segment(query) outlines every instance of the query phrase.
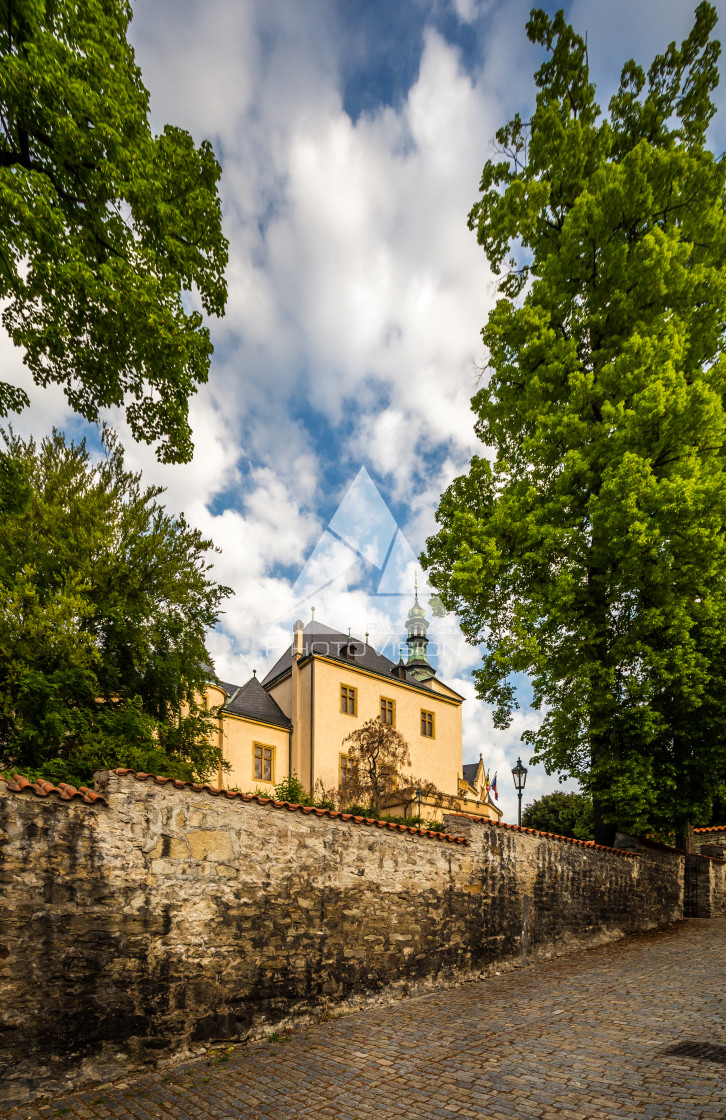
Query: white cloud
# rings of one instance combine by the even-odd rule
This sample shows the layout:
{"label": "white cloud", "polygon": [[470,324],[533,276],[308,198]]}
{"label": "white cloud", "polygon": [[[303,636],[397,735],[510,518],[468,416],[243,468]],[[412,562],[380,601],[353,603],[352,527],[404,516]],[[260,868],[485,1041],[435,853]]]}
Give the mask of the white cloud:
{"label": "white cloud", "polygon": [[[224,226],[231,245],[227,318],[211,324],[216,350],[209,382],[190,403],[197,453],[188,466],[159,466],[151,448],[132,444],[122,418],[114,412],[132,466],[142,468],[146,479],[166,486],[168,507],[184,513],[222,548],[214,570],[236,593],[210,643],[220,671],[238,682],[290,641],[283,619],[295,606],[294,576],[318,538],[328,492],[363,462],[385,483],[384,495],[407,508],[406,535],[416,553],[435,529],[433,516],[440,493],[478,450],[469,403],[483,358],[480,330],[495,297],[492,276],[466,220],[495,131],[514,111],[532,106],[532,73],[541,54],[525,39],[530,0],[508,0],[507,4],[451,0],[460,22],[474,24],[487,13],[482,69],[474,78],[463,70],[457,49],[428,27],[417,79],[401,102],[351,120],[344,111],[340,85],[341,45],[333,0],[309,4],[255,0],[137,0],[132,32],[157,128],[169,120],[213,141],[223,163]],[[589,36],[592,71],[609,81],[629,54],[645,59],[690,26],[690,7],[677,2],[603,5],[576,0],[571,17]],[[344,631],[384,630],[392,624],[386,611],[338,579],[317,601],[318,617]],[[497,732],[484,705],[472,699],[466,707],[465,749],[472,760],[486,744],[492,768],[511,766],[520,733],[538,716],[519,713],[509,732]],[[32,409],[16,420],[18,431],[43,433],[53,425],[74,424],[61,391],[32,389]],[[462,642],[444,657],[444,672],[472,693],[470,672],[479,656]],[[315,408],[331,430],[340,424],[339,471],[331,484],[331,442],[306,415],[306,409]],[[18,353],[0,336],[0,362],[7,376],[27,384]],[[539,790],[542,780],[532,772],[527,789]]]}
{"label": "white cloud", "polygon": [[480,11],[483,6],[475,0],[453,0],[453,6],[459,19],[465,23],[473,23],[480,13]]}
{"label": "white cloud", "polygon": [[[261,4],[183,1],[170,21],[170,5],[138,3],[133,32],[157,127],[169,119],[215,141],[222,158],[225,231],[230,241],[229,300],[226,319],[211,324],[217,349],[209,382],[190,403],[197,452],[189,466],[160,466],[151,448],[132,444],[121,414],[112,414],[128,449],[129,463],[167,488],[166,505],[185,515],[221,548],[214,574],[236,592],[209,644],[219,672],[235,682],[270,663],[290,641],[285,619],[296,603],[291,579],[271,574],[281,566],[299,569],[319,534],[320,465],[315,433],[291,414],[290,401],[303,394],[332,423],[349,422],[345,468],[362,461],[389,480],[389,496],[408,505],[415,550],[431,530],[439,493],[476,447],[469,405],[482,356],[479,332],[494,294],[486,262],[466,224],[484,156],[483,149],[497,122],[497,109],[460,67],[456,49],[428,30],[418,78],[399,109],[385,108],[352,122],[342,109],[331,23],[322,4],[317,11],[289,2],[274,14]],[[404,636],[402,606],[350,590],[343,577],[315,596],[319,619],[361,635],[366,631],[393,656]],[[47,429],[50,410],[61,425],[69,413],[57,392],[34,397],[34,424]],[[417,461],[416,448],[448,443],[451,453],[434,476]],[[475,19],[475,4],[461,0],[456,9],[462,20]]]}
{"label": "white cloud", "polygon": [[240,118],[251,107],[259,77],[260,59],[256,41],[254,4],[241,0],[231,4],[226,0],[207,0],[202,4],[189,0],[175,0],[173,11],[166,5],[155,0],[144,0],[136,4],[131,34],[145,83],[150,88],[153,119],[158,129],[167,121],[182,124],[199,139],[232,131]]}

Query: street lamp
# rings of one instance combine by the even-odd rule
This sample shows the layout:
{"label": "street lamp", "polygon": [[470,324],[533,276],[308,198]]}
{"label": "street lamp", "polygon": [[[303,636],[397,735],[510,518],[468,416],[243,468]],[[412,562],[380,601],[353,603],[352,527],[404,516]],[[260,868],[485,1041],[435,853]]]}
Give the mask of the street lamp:
{"label": "street lamp", "polygon": [[518,794],[518,825],[521,826],[522,792],[525,786],[527,773],[527,768],[522,764],[521,760],[518,756],[517,765],[512,769],[512,773],[514,784]]}

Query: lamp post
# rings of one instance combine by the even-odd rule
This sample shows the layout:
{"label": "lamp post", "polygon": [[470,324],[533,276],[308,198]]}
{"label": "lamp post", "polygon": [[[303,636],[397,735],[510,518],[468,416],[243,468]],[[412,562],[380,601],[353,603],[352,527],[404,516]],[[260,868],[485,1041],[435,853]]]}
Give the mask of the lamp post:
{"label": "lamp post", "polygon": [[522,792],[525,786],[527,773],[527,768],[522,764],[521,760],[518,756],[517,765],[512,769],[512,773],[514,784],[518,794],[518,825],[521,826],[522,796]]}

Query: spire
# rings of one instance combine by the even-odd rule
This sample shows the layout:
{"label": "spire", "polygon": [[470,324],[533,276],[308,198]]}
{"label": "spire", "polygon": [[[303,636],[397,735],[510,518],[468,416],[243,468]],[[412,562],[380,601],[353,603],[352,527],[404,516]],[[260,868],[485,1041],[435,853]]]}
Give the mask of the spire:
{"label": "spire", "polygon": [[418,583],[416,574],[415,583],[415,596],[414,605],[410,608],[406,622],[407,636],[406,642],[408,649],[407,670],[418,679],[423,682],[429,680],[436,675],[428,660],[427,651],[428,640],[426,632],[429,626],[424,609],[418,602]]}

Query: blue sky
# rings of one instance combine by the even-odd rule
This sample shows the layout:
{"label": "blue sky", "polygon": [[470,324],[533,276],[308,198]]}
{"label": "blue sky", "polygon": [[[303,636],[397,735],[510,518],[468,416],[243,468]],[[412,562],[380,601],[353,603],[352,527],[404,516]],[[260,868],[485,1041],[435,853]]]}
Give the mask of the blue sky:
{"label": "blue sky", "polygon": [[[130,462],[167,489],[167,505],[200,527],[221,549],[215,571],[236,593],[210,645],[222,677],[241,682],[273,656],[275,645],[285,641],[296,605],[295,582],[363,466],[415,553],[433,530],[438,495],[479,448],[468,404],[485,361],[479,334],[495,296],[492,277],[466,221],[496,129],[516,111],[529,112],[538,57],[523,31],[530,5],[513,0],[181,0],[135,0],[132,35],[158,129],[168,121],[211,140],[222,161],[224,224],[230,243],[229,298],[226,319],[210,322],[215,352],[209,385],[191,402],[197,454],[189,466],[161,467],[150,448],[134,446],[119,414],[108,416],[122,433]],[[645,62],[689,29],[694,3],[577,0],[564,7],[577,29],[588,32],[589,56],[601,103],[605,106],[626,58]],[[499,774],[506,820],[517,819],[509,771],[516,760],[521,732],[540,718],[524,704],[508,731],[494,730],[487,706],[474,699],[470,675],[479,658],[447,619],[439,672],[465,695],[465,762],[479,758]],[[318,619],[356,634],[392,619],[364,590],[333,579],[316,604]],[[60,391],[29,389],[33,405],[14,422],[18,431],[43,435],[54,425],[81,433]],[[4,376],[28,385],[17,353],[0,337]],[[531,770],[526,792],[534,797],[557,784],[539,768]],[[721,112],[711,133],[714,148],[726,148]]]}

